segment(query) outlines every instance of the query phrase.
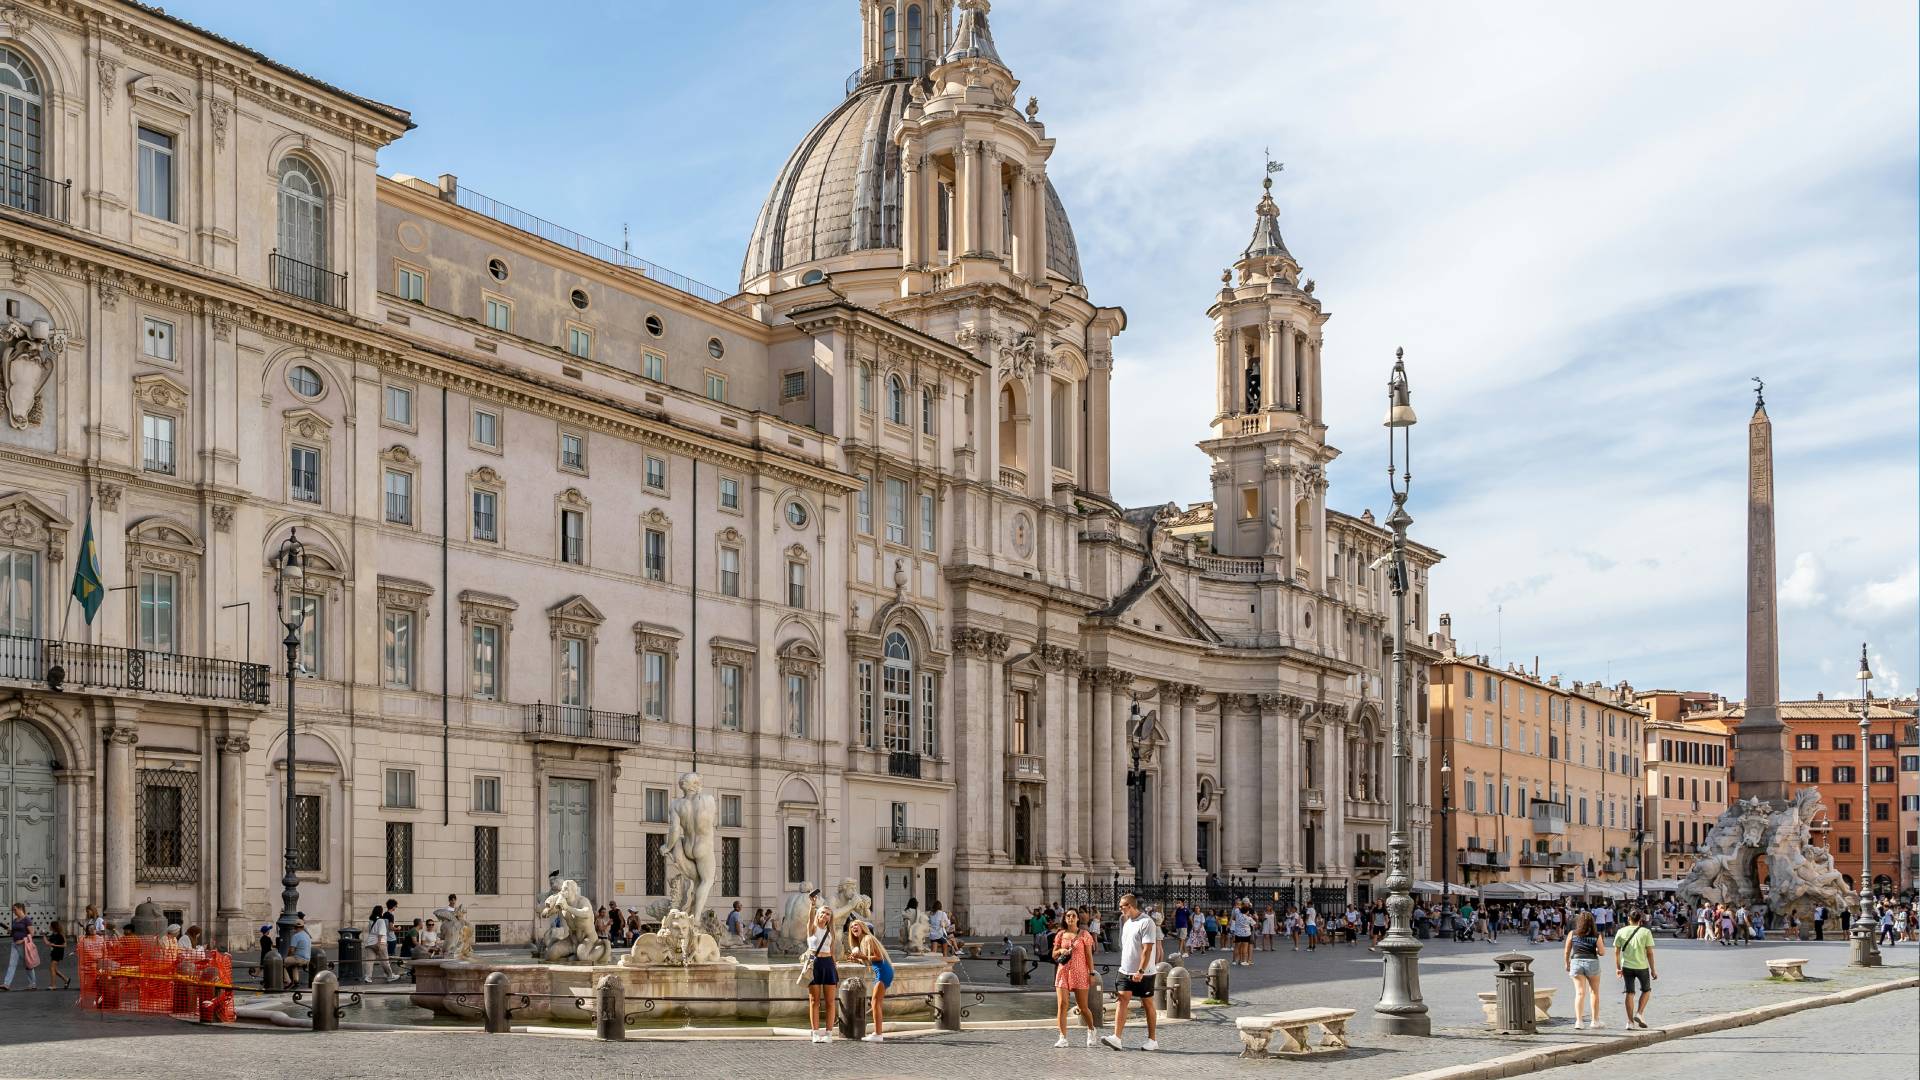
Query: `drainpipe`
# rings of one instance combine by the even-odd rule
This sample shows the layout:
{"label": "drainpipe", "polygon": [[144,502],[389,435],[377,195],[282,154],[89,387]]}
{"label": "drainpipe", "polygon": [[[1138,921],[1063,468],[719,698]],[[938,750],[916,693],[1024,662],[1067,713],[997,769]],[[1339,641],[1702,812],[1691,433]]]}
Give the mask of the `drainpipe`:
{"label": "drainpipe", "polygon": [[[698,458],[692,458],[692,467],[692,531],[689,540],[692,557],[692,575],[689,584],[690,630],[689,652],[690,664],[697,671],[698,615],[698,585],[699,517],[700,497],[698,493]],[[691,771],[698,772],[698,675],[690,675],[691,708],[690,717]]]}
{"label": "drainpipe", "polygon": [[441,743],[443,826],[450,825],[450,634],[450,496],[449,490],[450,474],[448,414],[448,391],[443,383],[440,398],[441,507],[442,513],[440,545],[441,578],[440,587],[442,623],[441,704],[442,733]]}

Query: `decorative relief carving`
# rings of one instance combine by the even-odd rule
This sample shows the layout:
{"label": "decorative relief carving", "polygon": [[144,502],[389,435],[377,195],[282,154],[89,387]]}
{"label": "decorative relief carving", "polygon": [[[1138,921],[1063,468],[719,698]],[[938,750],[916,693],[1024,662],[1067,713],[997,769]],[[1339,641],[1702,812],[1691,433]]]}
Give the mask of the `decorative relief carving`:
{"label": "decorative relief carving", "polygon": [[116,95],[114,91],[119,65],[113,58],[102,55],[96,58],[96,68],[104,111],[110,115]]}
{"label": "decorative relief carving", "polygon": [[99,484],[96,489],[96,495],[103,509],[110,512],[116,512],[119,507],[120,497],[123,489],[120,484],[107,482]]}
{"label": "decorative relief carving", "polygon": [[751,667],[754,657],[754,649],[750,643],[718,637],[710,639],[711,664],[717,667],[723,664],[736,664],[744,669]]}
{"label": "decorative relief carving", "polygon": [[0,330],[0,389],[9,425],[17,430],[37,427],[44,418],[45,407],[42,392],[50,380],[55,366],[63,355],[69,339],[66,331],[53,329],[44,319],[22,324],[18,319],[9,319]]}
{"label": "decorative relief carving", "polygon": [[1066,649],[1062,647],[1048,644],[1040,644],[1035,647],[1034,651],[1036,664],[1044,670],[1051,671],[1056,671],[1064,669]]}
{"label": "decorative relief carving", "polygon": [[382,460],[390,463],[408,466],[418,466],[420,461],[405,444],[394,444],[381,454]]}
{"label": "decorative relief carving", "polygon": [[433,592],[432,586],[419,581],[380,574],[377,581],[378,602],[382,606],[413,612],[423,619],[430,614],[430,602]]}
{"label": "decorative relief carving", "polygon": [[0,3],[0,23],[4,23],[15,36],[23,35],[32,28],[32,11],[23,4],[13,2]]}
{"label": "decorative relief carving", "polygon": [[671,628],[637,621],[632,628],[636,653],[651,651],[666,653],[670,658],[676,657],[681,637],[680,632]]}
{"label": "decorative relief carving", "polygon": [[105,733],[109,741],[115,746],[130,747],[137,745],[138,741],[138,731],[137,726],[130,724],[112,724],[107,728]]}
{"label": "decorative relief carving", "polygon": [[186,387],[163,374],[151,373],[135,377],[134,382],[135,399],[139,403],[163,410],[179,410],[187,404],[188,392]]}
{"label": "decorative relief carving", "polygon": [[810,561],[810,554],[806,548],[800,544],[796,543],[787,547],[784,552],[787,559],[804,563]]}
{"label": "decorative relief carving", "polygon": [[467,474],[468,481],[474,485],[495,488],[504,487],[504,479],[493,467],[483,465],[473,470]]}
{"label": "decorative relief carving", "polygon": [[212,330],[216,339],[223,341],[230,340],[234,324],[233,318],[224,311],[217,311],[212,316]]}
{"label": "decorative relief carving", "polygon": [[216,503],[210,506],[210,514],[215,531],[221,533],[230,533],[236,508],[231,504]]}
{"label": "decorative relief carving", "polygon": [[591,503],[578,488],[570,487],[560,493],[557,497],[557,501],[562,505],[575,508],[586,509],[591,507]]}
{"label": "decorative relief carving", "polygon": [[999,360],[1002,367],[1014,377],[1025,380],[1034,372],[1043,368],[1047,363],[1036,334],[1021,333],[999,350]]}
{"label": "decorative relief carving", "polygon": [[550,638],[556,639],[563,636],[582,637],[593,643],[597,643],[597,629],[604,621],[604,614],[583,596],[576,595],[547,609],[550,625]]}
{"label": "decorative relief carving", "polygon": [[821,666],[820,657],[807,643],[795,641],[788,644],[780,649],[778,666],[781,674],[808,676],[817,675]]}
{"label": "decorative relief carving", "polygon": [[457,598],[461,608],[460,621],[463,626],[475,620],[498,623],[507,631],[511,631],[513,624],[512,614],[517,610],[517,602],[508,597],[469,589],[461,591]]}
{"label": "decorative relief carving", "polygon": [[665,512],[657,507],[649,509],[641,515],[642,521],[649,525],[657,527],[665,527],[671,525],[671,519]]}
{"label": "decorative relief carving", "polygon": [[243,756],[250,752],[251,748],[250,738],[244,734],[220,736],[216,740],[216,745],[221,752],[239,756]]}
{"label": "decorative relief carving", "polygon": [[228,128],[233,107],[226,102],[216,98],[211,101],[211,119],[215,149],[221,151],[225,150]]}
{"label": "decorative relief carving", "polygon": [[727,526],[716,534],[718,540],[724,543],[738,543],[743,539],[743,535],[737,527]]}
{"label": "decorative relief carving", "polygon": [[103,276],[97,279],[95,283],[96,294],[103,309],[110,312],[116,310],[121,289],[112,278]]}
{"label": "decorative relief carving", "polygon": [[998,659],[1005,652],[1011,640],[1005,634],[977,628],[958,628],[954,632],[951,639],[953,651],[963,657],[973,656],[989,659]]}

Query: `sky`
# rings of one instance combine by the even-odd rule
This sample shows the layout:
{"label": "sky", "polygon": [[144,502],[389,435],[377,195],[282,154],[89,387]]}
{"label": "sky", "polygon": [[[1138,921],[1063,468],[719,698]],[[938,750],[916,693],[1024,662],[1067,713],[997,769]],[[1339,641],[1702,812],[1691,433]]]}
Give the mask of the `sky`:
{"label": "sky", "polygon": [[[1326,308],[1324,388],[1335,461],[1329,505],[1351,513],[1385,506],[1384,379],[1403,346],[1415,398],[1413,534],[1447,556],[1434,573],[1432,612],[1450,612],[1460,648],[1572,678],[1744,695],[1744,498],[1751,376],[1763,376],[1775,434],[1782,694],[1856,696],[1859,645],[1869,643],[1877,694],[1913,693],[1920,680],[1920,272],[1920,79],[1914,4],[1665,3],[1259,3],[1242,0],[999,0],[991,15],[996,42],[1058,144],[1048,167],[1072,218],[1092,299],[1127,309],[1130,329],[1116,343],[1114,495],[1128,506],[1209,498],[1202,439],[1214,404],[1210,305],[1221,273],[1249,240],[1267,148],[1286,165],[1275,186],[1286,240]],[[858,58],[857,0],[556,2],[536,21],[521,2],[309,0],[299,20],[252,0],[168,0],[169,11],[354,91],[410,109],[419,128],[382,153],[382,173],[458,174],[462,185],[608,242],[715,286],[735,288],[746,237],[777,170],[807,129],[838,102]]]}

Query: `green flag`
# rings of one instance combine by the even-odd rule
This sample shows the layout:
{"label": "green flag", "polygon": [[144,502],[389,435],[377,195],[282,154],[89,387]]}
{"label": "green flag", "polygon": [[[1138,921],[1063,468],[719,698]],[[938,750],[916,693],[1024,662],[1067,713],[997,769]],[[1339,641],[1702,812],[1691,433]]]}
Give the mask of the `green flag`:
{"label": "green flag", "polygon": [[106,594],[91,519],[89,514],[70,593],[81,605],[86,621],[90,624],[101,605]]}

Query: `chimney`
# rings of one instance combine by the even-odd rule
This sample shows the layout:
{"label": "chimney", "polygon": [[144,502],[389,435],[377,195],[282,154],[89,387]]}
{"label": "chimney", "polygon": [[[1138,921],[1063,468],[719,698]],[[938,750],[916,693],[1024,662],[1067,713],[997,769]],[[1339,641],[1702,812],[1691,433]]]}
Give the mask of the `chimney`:
{"label": "chimney", "polygon": [[456,174],[444,173],[438,177],[438,184],[441,198],[446,201],[457,202],[458,194],[458,184]]}

